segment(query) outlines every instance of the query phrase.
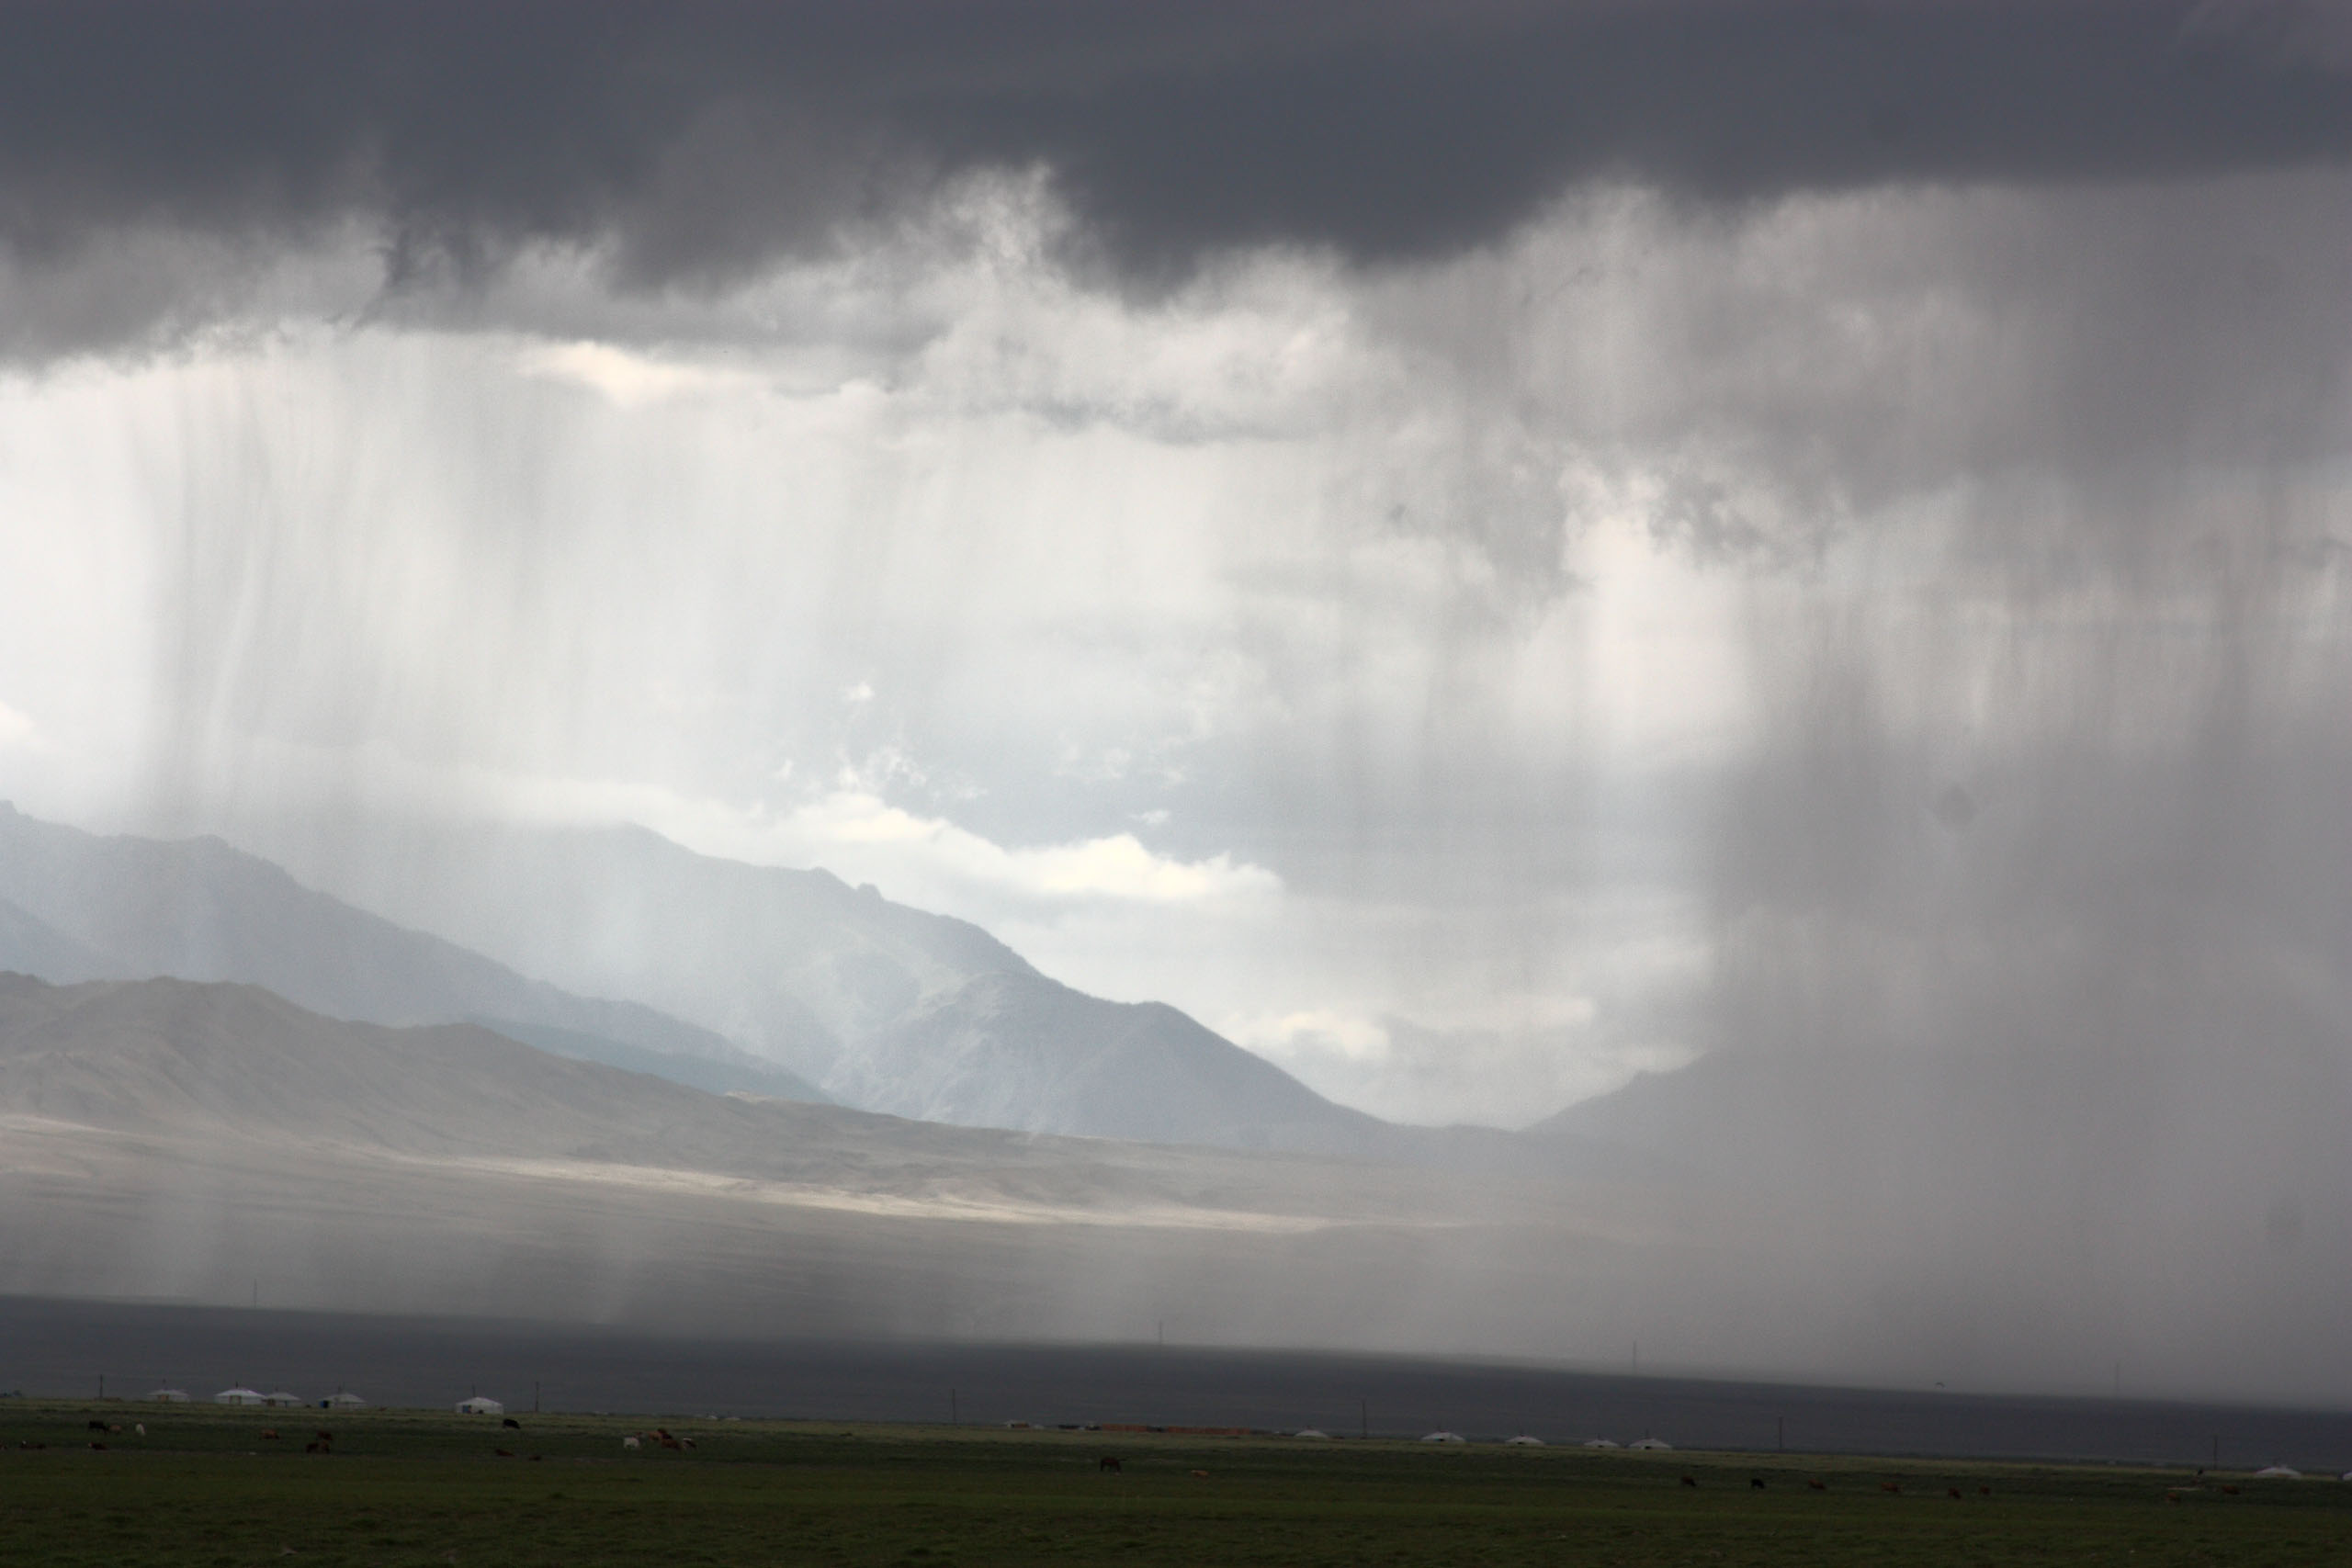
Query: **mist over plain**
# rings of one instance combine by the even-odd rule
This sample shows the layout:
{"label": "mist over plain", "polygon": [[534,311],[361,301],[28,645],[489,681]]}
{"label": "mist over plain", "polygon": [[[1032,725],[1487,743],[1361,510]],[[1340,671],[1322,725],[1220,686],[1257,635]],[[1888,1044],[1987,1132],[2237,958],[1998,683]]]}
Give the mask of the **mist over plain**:
{"label": "mist over plain", "polygon": [[[2334,1307],[2352,1282],[2352,727],[2345,369],[2352,361],[2352,23],[2332,4],[2111,5],[1118,7],[134,6],[135,30],[60,5],[0,12],[0,793],[36,816],[104,831],[220,834],[330,893],[584,996],[653,1006],[804,1073],[714,978],[688,983],[675,924],[604,920],[524,873],[491,885],[471,835],[637,822],[711,858],[827,870],[984,928],[1052,978],[1121,1002],[1168,1001],[1344,1106],[1408,1124],[1478,1123],[1622,1153],[1605,1200],[1657,1250],[1580,1254],[1528,1211],[1593,1203],[1595,1167],[1445,1178],[1466,1227],[1440,1251],[1450,1283],[1378,1324],[1300,1304],[1275,1253],[1235,1255],[1229,1334],[1602,1359],[1634,1338],[1684,1364],[2045,1387],[2178,1389],[2340,1404],[2352,1379]],[[1306,1299],[1362,1300],[1405,1263],[1377,1248],[1334,1259]],[[1062,1326],[1113,1334],[1153,1294],[1122,1286]]]}

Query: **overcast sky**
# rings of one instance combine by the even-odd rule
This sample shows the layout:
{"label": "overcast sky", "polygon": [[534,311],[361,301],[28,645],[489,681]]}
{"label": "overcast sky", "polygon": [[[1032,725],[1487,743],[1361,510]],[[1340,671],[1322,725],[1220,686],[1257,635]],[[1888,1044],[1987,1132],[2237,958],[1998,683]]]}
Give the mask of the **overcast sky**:
{"label": "overcast sky", "polygon": [[2304,1023],[2341,1028],[2352,908],[2346,366],[2352,366],[2352,11],[2332,0],[1363,4],[8,4],[0,32],[0,795],[86,827],[219,831],[326,877],[344,837],[389,814],[640,821],[709,852],[830,868],[904,901],[979,919],[1054,976],[1110,997],[1170,999],[1346,1102],[1396,1118],[1519,1123],[1698,1050],[1826,1038],[1920,1045],[1996,1005],[2061,1039],[2113,1035],[2092,971],[2164,1010],[2185,941],[2211,956],[2201,998],[2292,989]]}

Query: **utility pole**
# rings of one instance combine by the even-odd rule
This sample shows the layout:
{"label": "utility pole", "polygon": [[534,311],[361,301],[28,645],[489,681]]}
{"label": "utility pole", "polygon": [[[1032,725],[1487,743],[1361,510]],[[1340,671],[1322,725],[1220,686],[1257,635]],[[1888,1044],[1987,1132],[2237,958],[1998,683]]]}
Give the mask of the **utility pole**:
{"label": "utility pole", "polygon": [[540,1413],[540,1381],[534,1379],[534,1398],[533,1410],[535,1415]]}
{"label": "utility pole", "polygon": [[1364,1439],[1368,1439],[1369,1435],[1368,1419],[1368,1398],[1360,1402],[1361,1427],[1362,1436]]}
{"label": "utility pole", "polygon": [[952,1386],[950,1391],[951,1404],[951,1426],[959,1426],[960,1422],[956,1391]]}
{"label": "utility pole", "polygon": [[1778,1449],[1781,1451],[1785,1452],[1785,1416],[1775,1417],[1778,1436],[1777,1439]]}

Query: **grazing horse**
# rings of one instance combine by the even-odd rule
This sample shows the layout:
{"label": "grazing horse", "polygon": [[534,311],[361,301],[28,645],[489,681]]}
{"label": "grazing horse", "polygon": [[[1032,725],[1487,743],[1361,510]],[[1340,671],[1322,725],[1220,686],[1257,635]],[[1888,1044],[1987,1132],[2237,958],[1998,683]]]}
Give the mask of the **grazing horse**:
{"label": "grazing horse", "polygon": [[1103,1472],[1123,1473],[1122,1461],[1118,1456],[1103,1455],[1099,1459],[1098,1471]]}
{"label": "grazing horse", "polygon": [[1766,1483],[1761,1477],[1751,1477],[1750,1482],[1751,1489],[1759,1491],[1767,1489]]}
{"label": "grazing horse", "polygon": [[1820,1492],[1825,1492],[1828,1489],[1826,1481],[1817,1479],[1808,1479],[1806,1484],[1809,1489]]}
{"label": "grazing horse", "polygon": [[1680,1477],[1679,1483],[1680,1486],[1696,1489],[1698,1483],[1692,1475],[1685,1474]]}
{"label": "grazing horse", "polygon": [[1901,1492],[1901,1485],[1899,1482],[1892,1481],[1884,1481],[1880,1483],[1880,1489],[1886,1494],[1899,1495]]}
{"label": "grazing horse", "polygon": [[1947,1487],[1947,1496],[1952,1500],[1962,1500],[1962,1495],[1957,1487]]}
{"label": "grazing horse", "polygon": [[507,1416],[503,1418],[502,1424],[503,1427],[517,1430],[522,1429],[522,1424],[514,1416]]}
{"label": "grazing horse", "polygon": [[621,1440],[622,1446],[627,1450],[641,1450],[641,1442],[639,1437],[631,1435],[623,1437]]}

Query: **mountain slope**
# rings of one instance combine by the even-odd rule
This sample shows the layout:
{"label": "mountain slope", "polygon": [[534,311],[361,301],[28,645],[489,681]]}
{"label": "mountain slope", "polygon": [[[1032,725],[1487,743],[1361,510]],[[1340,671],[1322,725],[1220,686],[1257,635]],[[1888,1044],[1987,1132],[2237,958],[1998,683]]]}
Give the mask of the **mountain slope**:
{"label": "mountain slope", "polygon": [[[1499,1218],[1469,1184],[1375,1165],[940,1126],[831,1106],[709,1094],[600,1065],[561,1059],[469,1025],[396,1029],[322,1018],[254,987],[156,980],[53,987],[21,975],[0,980],[0,1292],[243,1300],[254,1284],[273,1304],[636,1322],[686,1332],[1101,1337],[1142,1333],[1155,1318],[1217,1337],[1398,1342],[1432,1309],[1460,1328],[1508,1323],[1508,1338],[1551,1332],[1557,1303],[1547,1290],[1463,1300],[1438,1282],[1477,1265]],[[1589,1258],[1595,1253],[1556,1196],[1518,1201],[1509,1216]]]}
{"label": "mountain slope", "polygon": [[1018,1126],[1040,1132],[1204,1144],[1233,1148],[1369,1152],[1386,1124],[1325,1100],[1286,1074],[1161,1003],[1119,1004],[1095,998],[1035,975],[997,974],[981,976],[875,1033],[851,1062],[826,1080],[842,1100],[903,1115],[968,1124]]}
{"label": "mountain slope", "polygon": [[346,898],[561,985],[628,997],[723,1034],[763,1056],[821,1081],[865,1036],[981,974],[1035,975],[1022,957],[975,925],[888,902],[869,886],[854,889],[826,871],[764,867],[698,854],[640,828],[552,829],[433,826],[385,830],[319,869]]}
{"label": "mountain slope", "polygon": [[122,970],[95,949],[70,937],[11,902],[0,898],[0,970],[38,976],[61,983],[117,976]]}
{"label": "mountain slope", "polygon": [[105,837],[36,820],[0,802],[0,897],[34,922],[12,953],[26,971],[71,981],[101,974],[253,983],[332,1017],[395,1025],[484,1020],[549,1032],[542,1040],[560,1050],[568,1036],[582,1050],[602,1040],[659,1057],[684,1056],[734,1068],[745,1088],[816,1099],[820,1093],[778,1067],[752,1062],[718,1035],[634,1002],[596,1000],[571,994],[436,937],[405,929],[299,884],[277,866],[211,838],[167,841],[125,836]]}
{"label": "mountain slope", "polygon": [[560,829],[416,828],[383,840],[373,860],[345,853],[335,871],[348,897],[565,985],[597,987],[694,1021],[804,1073],[842,1103],[944,1122],[1071,1134],[1425,1158],[1435,1145],[1324,1100],[1285,1073],[1163,1004],[1113,1004],[1055,983],[977,926],[890,903],[869,886],[853,889],[824,872],[756,867],[698,854],[641,829]]}

